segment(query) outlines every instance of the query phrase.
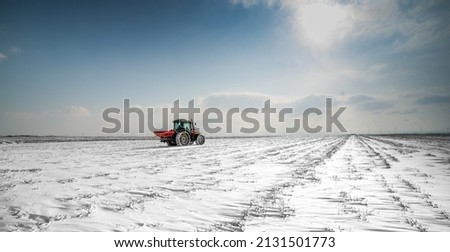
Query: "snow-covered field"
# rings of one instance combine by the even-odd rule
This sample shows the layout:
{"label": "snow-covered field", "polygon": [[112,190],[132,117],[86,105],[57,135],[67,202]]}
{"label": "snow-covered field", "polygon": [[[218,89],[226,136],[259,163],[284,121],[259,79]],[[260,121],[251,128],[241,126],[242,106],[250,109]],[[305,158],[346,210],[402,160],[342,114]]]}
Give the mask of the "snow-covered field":
{"label": "snow-covered field", "polygon": [[450,231],[450,138],[442,136],[354,136],[242,138],[208,139],[204,146],[168,147],[156,140],[25,143],[0,145],[0,231],[361,231]]}

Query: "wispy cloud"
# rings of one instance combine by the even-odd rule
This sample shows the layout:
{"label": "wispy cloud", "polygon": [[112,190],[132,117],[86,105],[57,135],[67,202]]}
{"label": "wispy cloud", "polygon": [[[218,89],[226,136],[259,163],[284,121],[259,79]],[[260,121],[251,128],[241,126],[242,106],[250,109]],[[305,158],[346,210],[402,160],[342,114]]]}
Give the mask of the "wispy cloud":
{"label": "wispy cloud", "polygon": [[18,47],[12,47],[10,50],[10,52],[15,53],[21,53],[22,51],[22,49]]}
{"label": "wispy cloud", "polygon": [[379,100],[375,101],[371,101],[359,104],[358,105],[359,109],[366,111],[380,111],[388,109],[393,107],[393,105],[391,102],[383,100]]}
{"label": "wispy cloud", "polygon": [[339,77],[342,78],[363,81],[371,81],[379,79],[383,77],[384,72],[387,68],[387,64],[377,64],[365,67],[365,68],[359,66],[355,66],[339,65],[338,62],[332,62],[331,60],[327,59],[329,61],[328,64],[330,64],[330,69],[326,69],[326,71],[322,68],[318,69],[317,74],[318,75],[326,77],[327,76],[331,79]]}
{"label": "wispy cloud", "polygon": [[402,115],[407,115],[416,114],[420,111],[419,110],[418,108],[411,108],[411,109],[395,110],[390,111],[391,114]]}
{"label": "wispy cloud", "polygon": [[426,47],[450,37],[450,12],[446,1],[381,0],[377,1],[361,0],[340,1],[335,0],[302,1],[292,0],[230,0],[234,4],[240,4],[247,8],[259,4],[264,4],[270,7],[277,6],[289,13],[291,23],[303,44],[312,48],[326,49],[348,40],[362,38],[362,39],[395,37],[395,42],[392,46],[392,52],[408,51]]}
{"label": "wispy cloud", "polygon": [[80,106],[69,106],[49,111],[23,111],[5,112],[0,115],[3,117],[2,126],[0,130],[0,135],[7,134],[22,134],[45,135],[96,135],[100,134],[101,116],[92,116],[92,114],[87,108]]}
{"label": "wispy cloud", "polygon": [[430,104],[437,104],[446,103],[450,103],[450,96],[438,95],[429,95],[431,96],[426,96],[418,99],[417,102],[417,104],[423,104],[421,105]]}
{"label": "wispy cloud", "polygon": [[269,6],[273,6],[274,4],[278,4],[281,2],[278,0],[229,0],[230,3],[235,4],[240,4],[244,6],[245,7],[250,7],[255,5],[264,4],[268,5]]}
{"label": "wispy cloud", "polygon": [[374,97],[366,95],[356,95],[349,97],[346,102],[346,103],[350,105],[354,104],[358,104],[367,102],[371,102],[377,100]]}
{"label": "wispy cloud", "polygon": [[264,101],[270,98],[270,96],[264,94],[249,92],[217,92],[201,98],[200,99],[201,106],[210,107],[226,108],[237,107],[253,107],[258,106],[258,107],[262,105]]}
{"label": "wispy cloud", "polygon": [[[333,97],[330,95],[321,94],[317,95],[297,96],[279,96],[254,92],[219,92],[217,93],[213,93],[207,96],[197,98],[201,107],[212,107],[225,108],[238,107],[242,108],[249,107],[253,107],[260,108],[264,106],[264,102],[270,99],[271,106],[279,108],[286,107],[290,107],[296,110],[301,111],[309,107],[325,107],[325,97]],[[335,100],[336,105],[341,101]]]}
{"label": "wispy cloud", "polygon": [[365,111],[381,111],[392,108],[394,107],[392,102],[385,99],[382,99],[367,95],[359,94],[361,95],[357,95],[351,96],[346,100],[346,104],[355,106],[356,107],[360,110]]}
{"label": "wispy cloud", "polygon": [[0,52],[0,61],[4,60],[8,58],[8,56]]}
{"label": "wispy cloud", "polygon": [[81,117],[91,116],[91,112],[86,108],[81,106],[68,106],[70,107],[66,107],[61,111],[64,115],[68,116]]}
{"label": "wispy cloud", "polygon": [[219,93],[214,93],[204,97],[199,97],[198,100],[200,101],[199,105],[203,107],[217,107],[222,108],[241,107],[254,107],[261,108],[266,100],[271,99],[271,106],[279,108],[287,107],[294,108],[295,111],[300,112],[310,107],[325,108],[325,99],[329,97],[333,98],[333,106],[353,106],[361,111],[374,112],[384,111],[395,107],[395,103],[389,99],[380,97],[376,97],[364,94],[360,94],[344,97],[346,96],[335,96],[327,94],[320,94],[301,96],[293,96],[289,97],[285,96],[274,96],[269,94],[246,92],[223,92]]}

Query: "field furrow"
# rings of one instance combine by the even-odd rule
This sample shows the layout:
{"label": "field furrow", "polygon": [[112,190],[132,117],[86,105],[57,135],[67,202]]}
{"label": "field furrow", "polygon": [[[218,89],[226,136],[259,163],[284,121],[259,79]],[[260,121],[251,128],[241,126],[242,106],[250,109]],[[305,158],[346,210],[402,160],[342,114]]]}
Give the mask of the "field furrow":
{"label": "field furrow", "polygon": [[297,231],[450,231],[450,144],[446,136],[374,136],[347,135],[341,136],[235,138],[209,139],[204,146],[168,147],[157,141],[123,141],[53,142],[6,144],[0,145],[0,231]]}

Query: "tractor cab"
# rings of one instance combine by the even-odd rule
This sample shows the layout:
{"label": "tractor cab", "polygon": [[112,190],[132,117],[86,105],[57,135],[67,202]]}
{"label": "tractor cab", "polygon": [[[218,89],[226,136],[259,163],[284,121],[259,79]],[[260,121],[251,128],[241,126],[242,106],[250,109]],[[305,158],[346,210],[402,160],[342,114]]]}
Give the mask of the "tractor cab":
{"label": "tractor cab", "polygon": [[190,133],[194,129],[194,125],[193,125],[192,121],[190,121],[183,119],[178,119],[173,121],[173,124],[174,122],[173,129],[177,132],[179,132],[186,131]]}

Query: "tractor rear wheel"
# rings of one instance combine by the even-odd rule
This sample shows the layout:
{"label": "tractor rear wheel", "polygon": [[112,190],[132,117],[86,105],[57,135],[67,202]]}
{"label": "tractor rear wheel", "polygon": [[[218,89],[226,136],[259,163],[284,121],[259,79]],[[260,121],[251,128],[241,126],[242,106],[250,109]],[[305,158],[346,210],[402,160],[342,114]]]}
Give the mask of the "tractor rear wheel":
{"label": "tractor rear wheel", "polygon": [[190,137],[188,133],[184,131],[185,132],[181,132],[176,135],[176,144],[179,146],[184,146],[188,145],[190,141]]}
{"label": "tractor rear wheel", "polygon": [[203,145],[205,141],[205,137],[202,135],[198,135],[196,140],[196,144],[199,145]]}

